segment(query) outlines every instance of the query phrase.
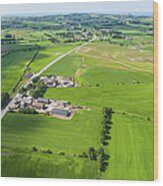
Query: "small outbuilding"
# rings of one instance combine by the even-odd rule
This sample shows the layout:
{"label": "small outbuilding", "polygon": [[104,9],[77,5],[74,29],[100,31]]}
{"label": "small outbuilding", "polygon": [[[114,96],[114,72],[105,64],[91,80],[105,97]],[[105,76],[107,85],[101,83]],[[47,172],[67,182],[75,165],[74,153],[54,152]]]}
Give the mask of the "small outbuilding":
{"label": "small outbuilding", "polygon": [[69,117],[71,114],[72,113],[68,110],[56,108],[53,108],[51,112],[51,114],[62,115],[60,116]]}
{"label": "small outbuilding", "polygon": [[36,108],[37,109],[45,109],[45,107],[44,103],[40,103],[40,102],[33,101],[32,103],[32,107]]}
{"label": "small outbuilding", "polygon": [[21,100],[27,105],[31,105],[33,100],[32,99],[31,97],[25,97]]}
{"label": "small outbuilding", "polygon": [[50,102],[48,98],[39,98],[36,100],[40,103],[49,104]]}

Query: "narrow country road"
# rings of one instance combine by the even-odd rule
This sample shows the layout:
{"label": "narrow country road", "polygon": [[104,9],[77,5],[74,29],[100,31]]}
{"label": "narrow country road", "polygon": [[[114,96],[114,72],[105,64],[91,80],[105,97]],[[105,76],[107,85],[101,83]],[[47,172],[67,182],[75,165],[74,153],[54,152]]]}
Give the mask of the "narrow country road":
{"label": "narrow country road", "polygon": [[[96,39],[96,35],[94,35],[94,37],[89,41],[79,46],[74,49],[71,50],[66,53],[65,53],[54,60],[44,67],[37,73],[32,76],[28,81],[21,86],[17,92],[23,87],[27,87],[27,86],[31,81],[34,78],[38,76],[39,76],[50,67],[56,63],[58,61],[74,52],[78,51],[79,50],[85,46],[89,44]],[[13,103],[14,100],[18,93],[16,93],[11,99],[7,106],[2,110],[1,111],[1,121],[5,115],[9,110],[9,108]]]}

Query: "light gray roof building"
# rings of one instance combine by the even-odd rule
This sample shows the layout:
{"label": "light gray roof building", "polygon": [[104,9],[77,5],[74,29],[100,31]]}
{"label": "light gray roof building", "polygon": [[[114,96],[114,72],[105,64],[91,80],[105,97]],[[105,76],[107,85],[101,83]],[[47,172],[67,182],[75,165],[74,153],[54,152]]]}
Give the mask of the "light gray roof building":
{"label": "light gray roof building", "polygon": [[47,98],[39,98],[36,100],[40,103],[49,104],[49,99]]}
{"label": "light gray roof building", "polygon": [[45,108],[44,103],[40,103],[40,102],[33,101],[32,103],[32,107],[36,108],[37,109],[44,109]]}
{"label": "light gray roof building", "polygon": [[51,112],[53,114],[59,115],[67,117],[71,115],[71,112],[67,110],[57,108],[53,108]]}

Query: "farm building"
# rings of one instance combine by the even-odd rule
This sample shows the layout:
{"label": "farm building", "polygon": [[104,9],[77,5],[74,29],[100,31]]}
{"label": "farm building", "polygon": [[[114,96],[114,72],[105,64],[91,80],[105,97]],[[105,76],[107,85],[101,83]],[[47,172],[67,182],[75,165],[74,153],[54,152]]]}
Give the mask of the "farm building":
{"label": "farm building", "polygon": [[45,109],[45,107],[44,103],[33,101],[32,106],[33,107],[37,109]]}
{"label": "farm building", "polygon": [[40,78],[42,82],[47,82],[49,80],[55,81],[57,78],[56,76],[47,76],[49,77],[45,76],[43,76]]}
{"label": "farm building", "polygon": [[44,76],[40,78],[41,80],[47,87],[52,88],[64,88],[73,87],[75,86],[73,82],[72,83],[72,78],[68,77],[58,76],[52,76],[48,77]]}
{"label": "farm building", "polygon": [[57,77],[56,76],[52,76],[49,78],[53,81],[56,81]]}
{"label": "farm building", "polygon": [[43,83],[46,83],[48,81],[48,77],[44,76],[40,78]]}
{"label": "farm building", "polygon": [[21,102],[22,98],[17,97],[14,99],[14,103],[17,104]]}
{"label": "farm building", "polygon": [[25,103],[21,101],[20,104],[20,108],[23,109],[25,107]]}
{"label": "farm building", "polygon": [[69,82],[65,81],[64,83],[63,81],[63,87],[70,87],[68,88],[73,87],[74,87],[74,83],[70,81]]}
{"label": "farm building", "polygon": [[21,100],[27,105],[31,105],[33,100],[32,99],[31,97],[25,97]]}
{"label": "farm building", "polygon": [[57,108],[53,108],[51,112],[51,114],[61,115],[62,116],[67,117],[71,115],[71,112],[67,110]]}
{"label": "farm building", "polygon": [[52,87],[56,87],[57,86],[57,82],[56,81],[48,80],[47,83],[47,87],[52,88]]}
{"label": "farm building", "polygon": [[20,103],[16,104],[14,103],[10,106],[11,107],[9,108],[14,110],[19,108],[20,107]]}
{"label": "farm building", "polygon": [[50,103],[49,99],[45,98],[39,98],[36,100],[40,103],[49,104]]}
{"label": "farm building", "polygon": [[63,108],[67,107],[67,102],[66,101],[59,100],[55,101],[54,105],[55,103],[55,107],[58,107]]}

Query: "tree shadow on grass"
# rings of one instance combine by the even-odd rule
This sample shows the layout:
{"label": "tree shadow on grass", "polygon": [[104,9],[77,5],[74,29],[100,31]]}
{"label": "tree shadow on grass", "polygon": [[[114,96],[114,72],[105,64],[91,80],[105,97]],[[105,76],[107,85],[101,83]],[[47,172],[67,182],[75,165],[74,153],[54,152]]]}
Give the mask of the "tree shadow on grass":
{"label": "tree shadow on grass", "polygon": [[105,137],[106,140],[111,140],[113,138],[111,136],[107,135]]}
{"label": "tree shadow on grass", "polygon": [[106,141],[104,142],[103,143],[104,146],[108,146],[110,144]]}
{"label": "tree shadow on grass", "polygon": [[103,156],[103,160],[102,165],[100,169],[101,172],[105,172],[109,165],[109,162],[108,162],[111,157],[109,154],[104,154]]}
{"label": "tree shadow on grass", "polygon": [[104,154],[103,159],[104,160],[109,160],[110,159],[110,155],[108,154]]}
{"label": "tree shadow on grass", "polygon": [[104,163],[103,161],[102,167],[100,169],[101,172],[105,172],[109,165],[109,163],[105,161]]}

